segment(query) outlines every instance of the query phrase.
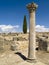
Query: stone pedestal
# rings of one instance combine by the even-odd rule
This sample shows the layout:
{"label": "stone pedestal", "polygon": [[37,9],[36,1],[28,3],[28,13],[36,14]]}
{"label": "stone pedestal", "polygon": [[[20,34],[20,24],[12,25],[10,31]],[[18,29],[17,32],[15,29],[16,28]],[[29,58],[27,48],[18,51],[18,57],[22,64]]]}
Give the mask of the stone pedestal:
{"label": "stone pedestal", "polygon": [[37,7],[38,6],[34,3],[30,3],[32,4],[28,4],[27,7],[29,11],[30,18],[30,22],[29,33],[29,45],[28,49],[29,47],[28,52],[28,59],[30,59],[31,60],[36,59],[36,49],[35,51],[36,46],[36,42],[35,38],[36,40],[35,35],[36,35],[35,30],[35,11]]}

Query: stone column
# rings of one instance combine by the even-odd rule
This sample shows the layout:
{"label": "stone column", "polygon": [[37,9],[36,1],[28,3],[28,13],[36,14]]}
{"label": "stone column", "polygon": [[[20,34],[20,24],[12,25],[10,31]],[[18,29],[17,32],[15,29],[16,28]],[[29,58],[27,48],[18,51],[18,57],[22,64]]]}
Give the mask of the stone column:
{"label": "stone column", "polygon": [[35,13],[37,6],[35,3],[32,3],[27,5],[27,9],[29,10],[30,19],[30,23],[29,32],[29,43],[28,54],[28,58],[29,60],[33,60],[36,59],[36,49],[35,51],[36,46],[36,42],[35,38],[36,40],[35,35],[36,35],[35,30]]}
{"label": "stone column", "polygon": [[49,40],[47,40],[47,51],[49,54]]}

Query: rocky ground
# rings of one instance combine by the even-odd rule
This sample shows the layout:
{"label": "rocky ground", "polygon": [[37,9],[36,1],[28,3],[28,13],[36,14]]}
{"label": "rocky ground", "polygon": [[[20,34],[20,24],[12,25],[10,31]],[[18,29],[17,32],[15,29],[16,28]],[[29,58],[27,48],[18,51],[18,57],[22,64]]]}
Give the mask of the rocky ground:
{"label": "rocky ground", "polygon": [[0,55],[0,65],[49,65],[49,53],[43,52],[38,51],[40,52],[37,51],[37,55],[36,53],[37,57],[37,62],[31,62],[33,63],[27,62],[26,58],[27,60],[27,54],[28,54],[27,50],[22,50],[24,51],[20,50],[18,51],[13,51],[15,52],[11,51],[5,52],[1,54]]}
{"label": "rocky ground", "polygon": [[[28,34],[10,34],[10,35],[2,35],[2,36],[0,36],[0,65],[49,65],[49,53],[47,51],[38,50],[36,51],[36,56],[37,56],[36,62],[33,61],[31,64],[30,62],[27,61],[27,57],[28,57],[28,43],[30,42],[28,40],[29,40],[29,37]],[[41,34],[41,35],[39,34],[37,35],[37,39],[38,37],[42,37],[43,38],[43,37],[46,37],[44,35]],[[37,43],[37,42],[36,43]],[[38,45],[38,44],[37,45]]]}

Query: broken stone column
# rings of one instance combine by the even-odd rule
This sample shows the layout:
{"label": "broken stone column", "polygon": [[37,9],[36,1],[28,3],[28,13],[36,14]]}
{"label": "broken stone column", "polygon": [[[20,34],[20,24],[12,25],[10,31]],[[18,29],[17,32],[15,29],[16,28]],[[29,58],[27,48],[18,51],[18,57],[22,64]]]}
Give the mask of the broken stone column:
{"label": "broken stone column", "polygon": [[49,54],[49,40],[47,40],[47,51]]}
{"label": "broken stone column", "polygon": [[27,9],[29,10],[30,19],[30,23],[29,32],[29,46],[28,55],[28,59],[32,60],[36,59],[36,49],[35,51],[36,46],[36,42],[35,38],[36,40],[35,35],[36,35],[35,30],[35,13],[37,6],[35,3],[32,3],[27,5]]}

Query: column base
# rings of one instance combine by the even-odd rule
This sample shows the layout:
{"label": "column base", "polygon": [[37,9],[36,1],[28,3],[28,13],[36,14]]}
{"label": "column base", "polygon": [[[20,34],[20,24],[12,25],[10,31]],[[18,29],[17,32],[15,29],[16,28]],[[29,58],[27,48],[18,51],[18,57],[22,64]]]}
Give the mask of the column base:
{"label": "column base", "polygon": [[38,62],[37,61],[36,59],[27,59],[27,62],[34,63]]}

